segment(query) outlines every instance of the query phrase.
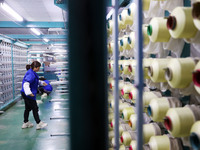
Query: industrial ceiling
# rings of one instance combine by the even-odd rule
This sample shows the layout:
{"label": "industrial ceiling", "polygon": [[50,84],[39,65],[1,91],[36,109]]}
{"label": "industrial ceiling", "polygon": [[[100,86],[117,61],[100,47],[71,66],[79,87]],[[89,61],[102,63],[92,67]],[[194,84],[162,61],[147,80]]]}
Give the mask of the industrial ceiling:
{"label": "industrial ceiling", "polygon": [[[19,22],[9,14],[0,7],[0,33],[2,37],[2,34],[12,38],[16,40],[19,40],[31,45],[42,45],[46,44],[47,45],[59,43],[66,43],[67,27],[67,12],[56,5],[54,4],[58,1],[57,0],[4,0],[0,0],[0,2],[3,2],[10,6],[13,10],[17,12],[24,20],[23,22]],[[36,35],[30,30],[30,26],[36,28],[40,31],[41,35]],[[44,42],[43,38],[47,38],[50,42]],[[58,0],[61,2],[62,2],[62,0]]]}

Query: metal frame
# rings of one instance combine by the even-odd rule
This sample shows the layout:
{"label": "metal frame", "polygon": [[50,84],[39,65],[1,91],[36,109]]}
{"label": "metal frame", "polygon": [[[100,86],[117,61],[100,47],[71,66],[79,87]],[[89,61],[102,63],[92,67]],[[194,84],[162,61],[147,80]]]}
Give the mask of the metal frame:
{"label": "metal frame", "polygon": [[43,41],[24,41],[24,43],[32,45],[43,45],[56,44],[68,45],[67,42],[68,41],[51,41],[47,42]]}
{"label": "metal frame", "polygon": [[50,39],[66,39],[67,37],[67,35],[62,35],[54,34],[50,34],[42,35],[38,36],[30,34],[7,34],[9,35],[5,35],[11,38],[18,39],[41,39],[45,38]]}
{"label": "metal frame", "polygon": [[61,28],[65,29],[66,27],[65,22],[47,22],[27,21],[22,22],[12,21],[0,21],[0,28]]}
{"label": "metal frame", "polygon": [[11,56],[12,70],[12,85],[13,89],[12,87],[13,91],[13,99],[15,99],[15,89],[14,76],[14,69],[13,56],[13,43],[11,43]]}
{"label": "metal frame", "polygon": [[142,6],[142,1],[140,0],[135,0],[137,6],[136,29],[136,40],[137,38],[136,47],[137,52],[136,56],[135,54],[137,63],[136,70],[136,75],[135,82],[137,90],[136,104],[137,114],[137,150],[143,150],[143,84],[144,86],[143,81],[143,42],[142,25],[143,21]]}
{"label": "metal frame", "polygon": [[10,38],[6,36],[4,38],[4,35],[0,35],[0,40],[4,41],[8,43],[13,44],[17,46],[20,46],[24,48],[28,48],[28,44],[27,46],[25,43],[20,41],[16,41],[15,39]]}
{"label": "metal frame", "polygon": [[118,60],[119,59],[118,40],[118,11],[119,5],[118,0],[114,0],[113,2],[115,3],[113,4],[114,10],[113,16],[114,22],[114,30],[113,34],[114,44],[114,74],[113,72],[114,80],[114,95],[115,107],[114,112],[115,126],[114,130],[115,136],[115,149],[118,150],[119,148],[119,86],[118,88],[119,77]]}

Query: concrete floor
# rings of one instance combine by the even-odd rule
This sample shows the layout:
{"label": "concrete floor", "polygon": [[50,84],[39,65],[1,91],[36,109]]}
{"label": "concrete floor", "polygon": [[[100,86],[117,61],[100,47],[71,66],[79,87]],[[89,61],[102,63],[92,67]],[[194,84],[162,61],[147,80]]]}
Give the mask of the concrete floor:
{"label": "concrete floor", "polygon": [[[61,136],[51,136],[52,134],[63,133],[69,133],[69,119],[55,119],[51,120],[50,117],[63,116],[68,117],[69,115],[68,110],[61,108],[69,108],[69,102],[49,102],[50,99],[68,99],[68,95],[61,95],[58,93],[52,92],[48,99],[44,99],[42,103],[38,104],[39,108],[39,114],[41,120],[48,123],[48,126],[44,129],[40,130],[36,130],[36,124],[33,117],[32,111],[29,116],[29,120],[34,123],[34,127],[25,129],[21,129],[23,121],[24,104],[23,100],[18,101],[15,105],[8,109],[4,114],[0,115],[0,150],[69,150],[70,137],[69,135]],[[38,95],[37,98],[39,100],[42,98]],[[55,90],[58,88],[54,88],[54,92]]]}

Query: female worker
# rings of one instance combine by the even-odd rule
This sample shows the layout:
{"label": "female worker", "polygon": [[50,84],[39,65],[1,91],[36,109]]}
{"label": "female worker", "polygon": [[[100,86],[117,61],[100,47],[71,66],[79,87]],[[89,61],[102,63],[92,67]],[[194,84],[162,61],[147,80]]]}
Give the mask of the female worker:
{"label": "female worker", "polygon": [[28,120],[29,116],[29,112],[32,110],[34,118],[37,124],[36,129],[40,129],[46,127],[47,125],[47,123],[42,122],[39,117],[38,111],[39,111],[36,101],[36,97],[38,86],[39,84],[44,86],[48,85],[44,82],[43,81],[39,81],[39,78],[37,74],[35,73],[39,71],[41,65],[40,62],[36,61],[33,61],[31,65],[31,69],[28,70],[25,75],[23,79],[22,84],[21,94],[24,100],[25,104],[24,118],[24,122],[22,126],[22,129],[26,128],[33,127],[33,124]]}

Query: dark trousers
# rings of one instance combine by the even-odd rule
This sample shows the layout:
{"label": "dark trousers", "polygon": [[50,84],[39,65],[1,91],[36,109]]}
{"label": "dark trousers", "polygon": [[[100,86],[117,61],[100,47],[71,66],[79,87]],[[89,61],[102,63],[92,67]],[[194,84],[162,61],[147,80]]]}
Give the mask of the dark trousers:
{"label": "dark trousers", "polygon": [[24,123],[28,122],[29,120],[28,121],[29,116],[29,112],[32,110],[34,118],[37,124],[40,122],[39,113],[38,115],[39,107],[38,108],[37,104],[36,100],[33,100],[29,98],[25,95],[26,94],[22,92],[21,94],[24,100],[25,104],[24,119]]}
{"label": "dark trousers", "polygon": [[39,87],[38,89],[38,93],[42,95],[44,93],[46,93],[48,96],[51,92],[52,91],[47,91],[44,89],[42,88],[44,87]]}

